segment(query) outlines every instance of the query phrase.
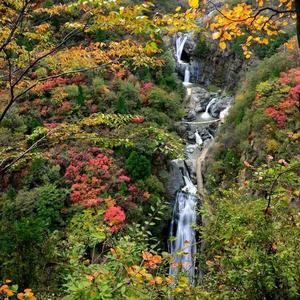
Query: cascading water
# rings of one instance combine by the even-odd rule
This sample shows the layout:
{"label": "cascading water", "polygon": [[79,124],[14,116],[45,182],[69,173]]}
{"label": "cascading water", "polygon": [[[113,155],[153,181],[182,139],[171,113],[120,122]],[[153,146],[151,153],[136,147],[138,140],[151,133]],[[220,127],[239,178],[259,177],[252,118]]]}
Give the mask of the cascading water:
{"label": "cascading water", "polygon": [[203,143],[203,141],[198,131],[199,130],[196,130],[195,135],[196,144],[199,146],[201,146]]}
{"label": "cascading water", "polygon": [[232,107],[230,105],[222,111],[220,113],[219,117],[222,123],[223,121],[224,123],[225,118],[228,116],[230,108]]}
{"label": "cascading water", "polygon": [[213,105],[216,100],[214,97],[209,103],[206,108],[205,112],[201,115],[201,118],[205,119],[209,119],[212,118],[210,114],[209,115],[209,110],[212,105]]}
{"label": "cascading water", "polygon": [[[196,274],[195,270],[197,249],[196,244],[196,233],[194,227],[197,220],[197,204],[201,203],[200,198],[203,194],[203,180],[199,180],[199,166],[205,158],[210,142],[213,138],[209,130],[204,127],[210,126],[212,117],[209,112],[212,105],[220,100],[217,97],[208,99],[212,99],[208,104],[204,113],[201,113],[202,110],[196,111],[195,107],[206,94],[200,89],[201,95],[194,93],[198,98],[193,97],[193,90],[200,88],[190,83],[191,71],[195,74],[192,64],[182,61],[182,55],[185,44],[187,40],[187,35],[183,34],[176,37],[176,46],[175,57],[177,61],[177,70],[182,76],[184,70],[184,79],[183,84],[186,88],[187,94],[187,107],[190,111],[191,107],[194,113],[193,115],[196,122],[192,122],[190,118],[187,117],[183,120],[186,125],[188,135],[187,144],[185,150],[186,160],[172,160],[171,165],[172,175],[170,179],[172,195],[175,199],[173,209],[172,219],[170,227],[169,251],[173,258],[169,272],[172,277],[173,275],[176,283],[176,276],[183,273],[188,277],[191,284],[195,283]],[[191,180],[197,181],[197,186]],[[192,139],[196,143],[190,143]],[[228,113],[225,110],[223,114]],[[215,119],[216,123],[219,120]]]}
{"label": "cascading water", "polygon": [[182,83],[186,86],[189,86],[191,84],[190,81],[190,72],[188,64],[185,70],[184,82]]}
{"label": "cascading water", "polygon": [[173,216],[170,229],[170,236],[172,237],[169,244],[170,252],[173,257],[173,262],[170,267],[170,275],[176,276],[180,270],[187,275],[191,283],[194,283],[195,271],[195,255],[197,250],[196,247],[196,235],[193,226],[196,222],[196,207],[198,199],[196,195],[197,189],[188,175],[183,175],[185,185],[181,191],[177,192],[173,212]]}
{"label": "cascading water", "polygon": [[187,35],[183,35],[185,34],[178,36],[176,39],[176,58],[178,63],[183,63],[183,61],[181,59],[182,54],[184,47],[185,44],[187,40]]}

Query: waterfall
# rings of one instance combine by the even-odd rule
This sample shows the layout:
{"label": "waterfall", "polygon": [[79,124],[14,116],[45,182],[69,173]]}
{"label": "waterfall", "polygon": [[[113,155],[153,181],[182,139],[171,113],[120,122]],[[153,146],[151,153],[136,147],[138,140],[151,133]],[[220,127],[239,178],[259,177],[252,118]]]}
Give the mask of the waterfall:
{"label": "waterfall", "polygon": [[213,105],[216,100],[216,98],[213,98],[208,104],[205,111],[201,116],[203,119],[210,119],[211,117],[210,113],[209,115],[209,110],[212,105]]}
{"label": "waterfall", "polygon": [[181,58],[185,43],[186,43],[187,39],[187,35],[181,34],[183,35],[178,36],[176,39],[176,58],[178,63],[182,63],[182,62]]}
{"label": "waterfall", "polygon": [[177,192],[173,211],[173,215],[170,230],[170,236],[172,237],[169,243],[170,252],[173,258],[173,262],[170,267],[170,275],[176,276],[180,270],[187,275],[191,283],[193,283],[195,275],[195,267],[196,241],[195,230],[193,226],[196,222],[196,207],[198,199],[196,195],[197,189],[195,185],[193,184],[187,171],[183,172],[183,178],[185,184],[181,191]]}
{"label": "waterfall", "polygon": [[185,70],[184,82],[187,83],[191,82],[190,81],[190,73],[189,66],[187,66]]}
{"label": "waterfall", "polygon": [[185,71],[184,81],[183,84],[188,85],[190,84],[190,72],[189,67],[187,64]]}
{"label": "waterfall", "polygon": [[231,108],[230,104],[229,106],[225,108],[225,109],[221,111],[219,117],[222,123],[223,123],[226,117],[228,116],[230,108]]}
{"label": "waterfall", "polygon": [[203,141],[197,129],[195,133],[196,144],[199,146],[201,146],[203,143]]}
{"label": "waterfall", "polygon": [[177,193],[176,198],[171,225],[170,232],[171,239],[170,244],[170,252],[173,257],[173,262],[170,267],[170,275],[176,276],[180,270],[187,275],[191,283],[193,283],[195,275],[195,259],[194,257],[196,253],[196,241],[195,230],[192,225],[196,223],[196,206],[198,199],[195,195],[181,191]]}

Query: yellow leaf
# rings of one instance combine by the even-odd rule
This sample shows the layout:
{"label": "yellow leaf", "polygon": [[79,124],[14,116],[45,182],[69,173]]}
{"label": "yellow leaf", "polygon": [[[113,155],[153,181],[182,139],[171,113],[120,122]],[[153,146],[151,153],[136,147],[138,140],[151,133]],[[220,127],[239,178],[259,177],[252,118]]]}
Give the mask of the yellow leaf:
{"label": "yellow leaf", "polygon": [[225,42],[221,41],[219,44],[219,47],[224,50],[224,48],[225,50],[227,46]]}
{"label": "yellow leaf", "polygon": [[161,277],[157,276],[156,278],[155,276],[155,282],[158,284],[160,284],[164,281],[163,280]]}
{"label": "yellow leaf", "polygon": [[175,11],[178,12],[181,10],[181,6],[178,6]]}
{"label": "yellow leaf", "polygon": [[230,34],[226,32],[224,32],[224,35],[223,35],[226,40],[231,40],[232,39]]}
{"label": "yellow leaf", "polygon": [[194,8],[198,8],[199,4],[199,1],[197,0],[189,0],[189,3],[190,7]]}
{"label": "yellow leaf", "polygon": [[221,36],[221,32],[218,31],[213,33],[212,37],[214,40],[219,38]]}

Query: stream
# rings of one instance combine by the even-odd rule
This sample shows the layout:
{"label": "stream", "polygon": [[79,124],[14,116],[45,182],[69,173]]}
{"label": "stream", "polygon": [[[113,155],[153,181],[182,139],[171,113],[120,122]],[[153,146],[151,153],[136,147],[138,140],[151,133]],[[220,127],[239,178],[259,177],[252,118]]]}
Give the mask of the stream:
{"label": "stream", "polygon": [[222,123],[227,115],[231,104],[234,98],[227,96],[223,96],[219,93],[210,92],[198,85],[190,82],[191,75],[189,62],[183,61],[182,56],[187,38],[186,34],[179,33],[175,39],[175,51],[174,55],[177,69],[185,69],[183,83],[186,89],[186,103],[187,114],[176,126],[176,131],[186,140],[185,153],[185,160],[171,160],[171,176],[169,184],[169,194],[172,195],[173,210],[168,243],[169,251],[173,257],[173,261],[170,267],[169,273],[176,278],[178,274],[184,273],[188,278],[191,284],[195,283],[198,274],[196,258],[197,254],[197,242],[195,226],[199,218],[197,211],[203,199],[204,191],[204,185],[202,177],[202,165],[210,148],[213,143],[215,133],[220,123]]}

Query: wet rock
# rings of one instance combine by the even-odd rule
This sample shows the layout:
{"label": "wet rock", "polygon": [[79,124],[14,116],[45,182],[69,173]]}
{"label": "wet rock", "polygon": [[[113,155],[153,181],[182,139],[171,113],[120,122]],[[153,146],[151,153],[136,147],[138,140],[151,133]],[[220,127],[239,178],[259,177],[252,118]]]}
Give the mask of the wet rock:
{"label": "wet rock", "polygon": [[175,124],[175,130],[180,136],[184,136],[189,129],[189,125],[185,123],[179,122]]}
{"label": "wet rock", "polygon": [[188,113],[188,115],[186,117],[187,120],[190,121],[194,121],[196,118],[196,112],[194,110],[190,110]]}
{"label": "wet rock", "polygon": [[170,198],[175,198],[177,191],[179,191],[184,185],[184,181],[182,175],[182,170],[186,169],[185,168],[184,163],[182,160],[172,160],[170,163],[170,177],[167,188],[168,196],[169,194]]}
{"label": "wet rock", "polygon": [[218,98],[210,108],[210,114],[215,118],[219,118],[220,112],[227,108],[233,101],[233,98],[229,96],[224,96],[226,97],[222,97]]}
{"label": "wet rock", "polygon": [[204,128],[200,130],[199,129],[199,134],[204,142],[206,140],[208,139],[211,139],[211,134],[209,130],[207,129],[209,128]]}
{"label": "wet rock", "polygon": [[186,159],[188,160],[185,160],[185,164],[188,170],[190,177],[194,184],[196,180],[196,170],[195,161],[190,159]]}
{"label": "wet rock", "polygon": [[205,111],[205,109],[209,102],[211,98],[211,95],[204,89],[200,87],[193,87],[192,92],[191,98],[191,102],[195,103],[195,107],[197,107],[198,112],[201,111],[199,112]]}
{"label": "wet rock", "polygon": [[191,131],[190,130],[187,134],[187,138],[190,140],[194,140],[195,138],[195,133]]}
{"label": "wet rock", "polygon": [[195,144],[190,144],[186,146],[186,152],[187,156],[189,154],[193,154],[197,148],[198,146]]}
{"label": "wet rock", "polygon": [[197,105],[195,108],[195,112],[198,113],[204,112],[205,111],[205,107],[200,105]]}

